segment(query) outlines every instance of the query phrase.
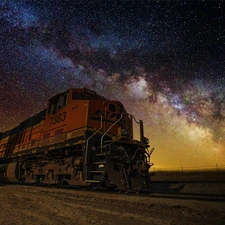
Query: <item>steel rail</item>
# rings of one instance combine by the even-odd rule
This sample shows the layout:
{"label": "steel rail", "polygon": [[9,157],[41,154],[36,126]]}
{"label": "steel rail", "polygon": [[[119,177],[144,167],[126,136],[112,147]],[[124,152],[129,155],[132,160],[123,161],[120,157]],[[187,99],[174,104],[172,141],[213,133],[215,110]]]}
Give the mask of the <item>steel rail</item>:
{"label": "steel rail", "polygon": [[[152,198],[170,199],[191,200],[201,201],[220,202],[225,202],[225,194],[221,194],[201,193],[190,193],[192,192],[184,193],[176,193],[160,192],[142,191],[138,192],[132,191],[127,192],[125,191],[121,191],[117,189],[111,190],[101,188],[89,189],[87,190],[81,189],[77,186],[64,185],[60,187],[57,187],[57,189],[66,190],[72,190],[81,192],[84,191],[87,193],[89,192],[93,193],[93,190],[97,192],[98,193],[105,193],[112,194],[112,193],[120,195],[136,196]],[[34,186],[34,184],[13,183],[7,184],[9,183],[1,183],[0,186],[10,185],[29,186]],[[41,184],[38,188],[54,187],[54,185],[45,185]]]}

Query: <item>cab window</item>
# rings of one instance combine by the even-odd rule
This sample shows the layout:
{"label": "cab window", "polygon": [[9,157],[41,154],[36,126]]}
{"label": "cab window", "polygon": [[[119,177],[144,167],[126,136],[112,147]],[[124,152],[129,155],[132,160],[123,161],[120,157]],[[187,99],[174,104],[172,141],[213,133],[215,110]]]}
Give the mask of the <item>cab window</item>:
{"label": "cab window", "polygon": [[68,94],[67,93],[60,95],[54,97],[56,98],[51,99],[50,104],[48,109],[48,113],[54,113],[59,109],[67,105]]}
{"label": "cab window", "polygon": [[89,96],[85,95],[81,93],[73,92],[73,100],[92,100],[93,98]]}

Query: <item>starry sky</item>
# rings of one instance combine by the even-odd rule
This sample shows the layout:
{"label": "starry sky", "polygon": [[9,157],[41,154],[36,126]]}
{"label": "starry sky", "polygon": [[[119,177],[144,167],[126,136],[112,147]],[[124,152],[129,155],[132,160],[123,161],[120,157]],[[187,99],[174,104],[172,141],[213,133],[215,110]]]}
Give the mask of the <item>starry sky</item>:
{"label": "starry sky", "polygon": [[47,100],[57,93],[65,91],[71,87],[84,87],[92,89],[109,99],[121,101],[127,110],[137,118],[144,120],[145,134],[150,140],[151,146],[156,148],[151,158],[157,168],[188,168],[225,166],[225,19],[225,1],[170,1],[124,0],[119,1],[64,0],[0,0],[0,131],[5,131],[14,127],[27,118],[47,107]]}

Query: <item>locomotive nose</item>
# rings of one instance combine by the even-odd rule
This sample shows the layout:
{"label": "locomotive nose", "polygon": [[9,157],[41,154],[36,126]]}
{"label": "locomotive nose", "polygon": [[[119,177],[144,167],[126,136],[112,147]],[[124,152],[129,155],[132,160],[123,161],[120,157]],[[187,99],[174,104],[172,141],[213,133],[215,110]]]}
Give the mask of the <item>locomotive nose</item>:
{"label": "locomotive nose", "polygon": [[132,167],[131,163],[127,161],[127,162],[116,158],[112,158],[107,160],[106,167],[106,171],[108,178],[109,181],[115,185],[121,190],[130,191],[138,191],[144,188],[146,189],[150,188],[150,182],[147,171],[142,171],[142,175],[138,169],[131,169]]}

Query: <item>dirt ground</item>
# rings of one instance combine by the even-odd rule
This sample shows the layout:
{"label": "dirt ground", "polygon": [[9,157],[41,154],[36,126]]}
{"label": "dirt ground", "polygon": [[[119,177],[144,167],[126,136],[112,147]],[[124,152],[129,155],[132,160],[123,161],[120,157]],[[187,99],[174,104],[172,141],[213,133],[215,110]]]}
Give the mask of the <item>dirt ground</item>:
{"label": "dirt ground", "polygon": [[50,224],[59,225],[65,224],[72,225],[91,225],[95,224],[106,225],[148,225],[163,225],[172,224],[176,225],[195,224],[221,224],[225,224],[225,202],[212,202],[192,200],[179,200],[152,198],[135,195],[131,196],[117,193],[105,193],[94,191],[83,191],[67,189],[57,189],[42,187],[12,185],[0,185],[0,225],[46,225]]}

